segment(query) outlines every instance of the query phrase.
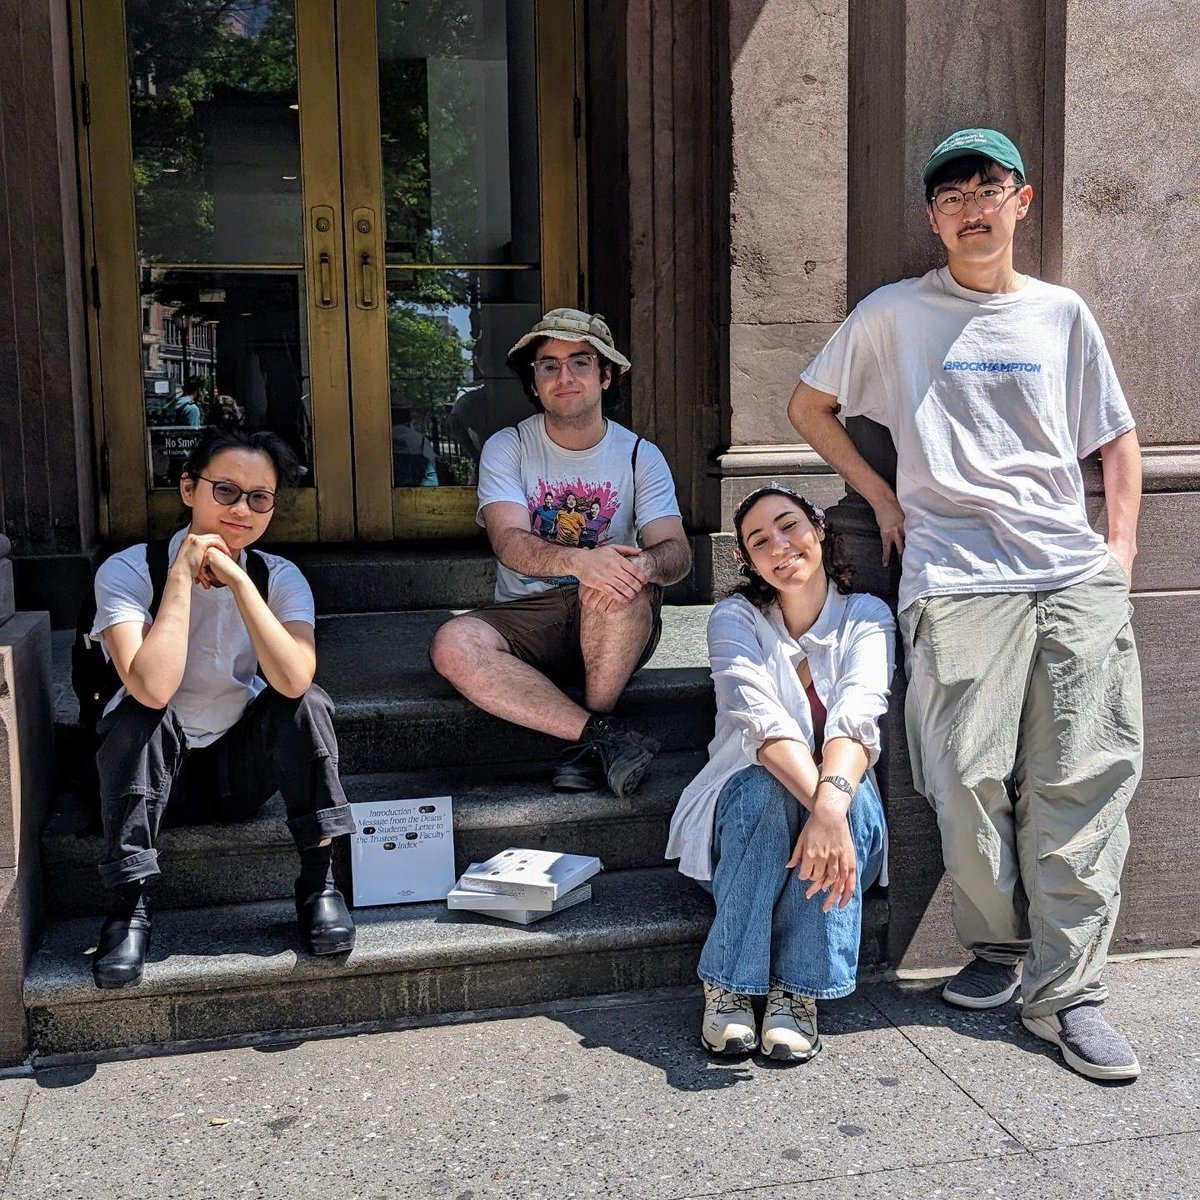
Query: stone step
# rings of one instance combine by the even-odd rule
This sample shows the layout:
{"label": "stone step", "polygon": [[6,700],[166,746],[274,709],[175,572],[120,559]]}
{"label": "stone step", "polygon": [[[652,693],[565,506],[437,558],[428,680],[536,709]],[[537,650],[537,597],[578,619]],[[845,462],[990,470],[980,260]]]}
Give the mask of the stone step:
{"label": "stone step", "polygon": [[[317,632],[320,661],[317,679],[335,701],[341,766],[346,774],[412,769],[413,765],[438,766],[547,759],[556,755],[563,745],[554,738],[489,717],[464,700],[428,663],[428,648],[438,627],[453,614],[446,610],[356,614],[319,618]],[[712,732],[714,705],[707,663],[705,629],[709,606],[665,606],[663,635],[652,661],[632,680],[621,704],[627,718],[660,739],[665,750],[699,749],[707,744]],[[70,636],[64,632],[55,636],[55,693],[59,760],[68,767],[82,752],[77,707],[69,685]]]}
{"label": "stone step", "polygon": [[[313,590],[317,611],[324,615],[444,608],[460,611],[492,602],[497,563],[481,530],[479,538],[440,543],[434,547],[360,543],[338,546],[301,545],[270,547],[299,566]],[[668,599],[684,605],[693,599],[696,586],[691,575],[668,590]]]}
{"label": "stone step", "polygon": [[298,565],[312,587],[318,613],[325,615],[438,608],[462,610],[489,603],[494,595],[495,561],[483,534],[476,540],[410,548],[362,543],[344,546],[287,546],[272,548]]}
{"label": "stone step", "polygon": [[[43,945],[30,964],[24,994],[33,1050],[39,1055],[96,1053],[137,1046],[177,1048],[182,1043],[258,1035],[371,1028],[406,1019],[693,982],[699,949],[711,919],[711,900],[694,884],[670,868],[603,873],[594,880],[594,900],[525,928],[469,912],[451,912],[441,903],[359,910],[357,948],[349,955],[314,959],[298,950],[292,906],[286,900],[162,912],[156,917],[152,947],[141,986],[102,992],[91,983],[89,947],[94,946],[95,922],[90,917],[52,921]],[[885,896],[870,896],[864,919],[862,967],[878,966],[887,911]]]}
{"label": "stone step", "polygon": [[[345,777],[344,784],[351,803],[451,794],[454,804],[456,872],[511,846],[597,855],[609,870],[662,866],[669,818],[681,791],[706,761],[703,750],[659,755],[636,794],[623,800],[606,791],[556,794],[549,786],[552,763],[523,763]],[[253,818],[241,823],[188,826],[162,830],[158,840],[162,873],[154,886],[154,905],[160,910],[290,897],[297,866],[295,849],[287,829],[282,799],[277,795]],[[104,848],[93,815],[70,795],[64,795],[41,840],[47,909],[56,916],[102,914],[108,902],[95,868]],[[342,842],[336,871],[341,882],[348,880],[348,847]]]}

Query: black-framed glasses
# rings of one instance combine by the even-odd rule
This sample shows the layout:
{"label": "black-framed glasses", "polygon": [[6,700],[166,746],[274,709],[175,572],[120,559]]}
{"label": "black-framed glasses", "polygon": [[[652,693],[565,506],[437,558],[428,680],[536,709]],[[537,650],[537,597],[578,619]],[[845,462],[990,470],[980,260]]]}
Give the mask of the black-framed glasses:
{"label": "black-framed glasses", "polygon": [[243,490],[229,481],[215,480],[202,476],[196,477],[210,483],[215,501],[224,506],[231,507],[237,504],[244,496],[251,511],[260,514],[271,512],[274,508],[276,496],[275,492],[264,489]]}
{"label": "black-framed glasses", "polygon": [[536,377],[544,382],[556,379],[564,362],[572,376],[579,377],[589,374],[593,363],[598,362],[598,354],[586,352],[577,352],[560,359],[552,357],[545,357],[534,360],[532,365]]}
{"label": "black-framed glasses", "polygon": [[998,210],[1005,201],[1005,193],[1009,190],[1020,191],[1019,185],[992,183],[985,183],[970,191],[953,188],[938,192],[932,200],[937,210],[945,215],[955,215],[962,211],[968,199],[973,199],[980,214],[989,214]]}

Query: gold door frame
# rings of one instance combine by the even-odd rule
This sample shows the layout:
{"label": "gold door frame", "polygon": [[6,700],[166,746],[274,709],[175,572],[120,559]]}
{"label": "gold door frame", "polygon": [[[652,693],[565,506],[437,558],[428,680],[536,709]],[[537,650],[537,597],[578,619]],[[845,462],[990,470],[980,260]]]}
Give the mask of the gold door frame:
{"label": "gold door frame", "polygon": [[[375,1],[295,0],[305,262],[272,267],[283,270],[304,268],[316,487],[297,490],[271,523],[273,539],[338,541],[474,534],[475,488],[392,488],[382,180]],[[77,128],[86,272],[91,277],[90,342],[101,530],[111,540],[128,540],[161,535],[178,525],[178,496],[148,487],[141,345],[139,266],[124,0],[71,0],[77,71]],[[572,297],[586,305],[582,104],[582,0],[536,0],[542,307]]]}
{"label": "gold door frame", "polygon": [[[428,488],[392,486],[385,237],[375,0],[370,0],[369,16],[343,3],[338,13],[346,246],[354,248],[348,264],[347,310],[351,352],[356,493],[358,498],[358,537],[368,540],[477,536],[475,487],[452,486]],[[536,0],[536,52],[542,283],[543,309],[569,301],[585,305],[584,251],[584,165],[582,130],[583,0]],[[476,265],[404,263],[404,269],[459,269]]]}
{"label": "gold door frame", "polygon": [[[93,283],[93,400],[99,444],[102,530],[118,541],[160,535],[177,526],[181,503],[172,491],[150,491],[147,472],[141,352],[139,270],[124,0],[76,0],[73,13],[82,67],[79,104],[81,175],[85,180],[85,252]],[[269,265],[274,270],[306,269],[306,310],[298,316],[307,323],[311,377],[315,487],[296,490],[271,524],[276,540],[350,539],[354,530],[348,411],[347,350],[340,302],[324,306],[315,280],[311,210],[324,204],[340,212],[340,166],[336,122],[320,116],[336,112],[337,96],[333,0],[295,0],[305,262]],[[341,248],[337,238],[330,276],[340,284]]]}

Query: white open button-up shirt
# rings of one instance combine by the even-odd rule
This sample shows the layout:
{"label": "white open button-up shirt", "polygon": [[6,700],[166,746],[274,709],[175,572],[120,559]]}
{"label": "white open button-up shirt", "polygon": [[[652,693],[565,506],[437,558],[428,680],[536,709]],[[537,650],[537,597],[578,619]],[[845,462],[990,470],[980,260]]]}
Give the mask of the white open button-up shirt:
{"label": "white open button-up shirt", "polygon": [[[713,607],[707,626],[708,651],[717,704],[715,735],[709,745],[709,762],[683,792],[673,815],[665,858],[680,858],[679,871],[700,881],[712,878],[711,848],[716,801],[724,785],[737,772],[758,762],[758,751],[770,739],[793,739],[816,751],[809,699],[796,671],[800,660],[807,658],[816,691],[827,711],[824,740],[845,736],[862,743],[873,766],[880,754],[880,718],[886,710],[895,657],[894,619],[886,604],[875,596],[858,593],[842,596],[830,585],[825,603],[814,625],[797,640],[788,633],[777,603],[762,613],[742,596],[732,596]],[[880,881],[886,884],[886,864]]]}

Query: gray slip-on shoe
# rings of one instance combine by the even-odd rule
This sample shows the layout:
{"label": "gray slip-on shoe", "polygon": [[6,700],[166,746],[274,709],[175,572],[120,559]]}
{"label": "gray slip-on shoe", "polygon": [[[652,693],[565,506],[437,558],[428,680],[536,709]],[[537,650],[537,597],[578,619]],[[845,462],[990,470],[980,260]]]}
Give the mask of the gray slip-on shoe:
{"label": "gray slip-on shoe", "polygon": [[1022,1023],[1035,1036],[1058,1045],[1067,1064],[1083,1076],[1100,1081],[1135,1079],[1140,1073],[1140,1063],[1125,1037],[1108,1023],[1096,1004],[1084,1003],[1045,1017],[1022,1017]]}
{"label": "gray slip-on shoe", "polygon": [[1002,1005],[1011,999],[1019,986],[1019,972],[1015,965],[994,962],[974,957],[971,962],[962,968],[943,988],[942,996],[945,1001],[958,1007],[977,1010],[988,1009]]}

